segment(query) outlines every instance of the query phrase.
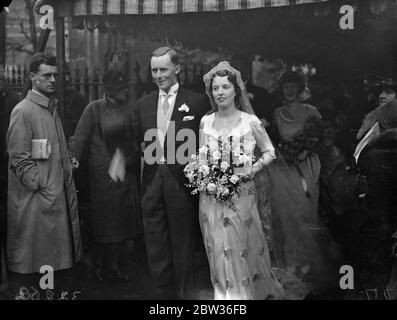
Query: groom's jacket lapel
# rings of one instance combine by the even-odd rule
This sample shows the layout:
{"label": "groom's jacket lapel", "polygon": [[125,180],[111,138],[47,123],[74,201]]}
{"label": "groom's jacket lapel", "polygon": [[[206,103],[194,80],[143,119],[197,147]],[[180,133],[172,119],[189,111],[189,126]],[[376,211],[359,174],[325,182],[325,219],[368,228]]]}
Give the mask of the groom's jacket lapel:
{"label": "groom's jacket lapel", "polygon": [[173,112],[171,116],[171,121],[175,121],[176,128],[179,126],[177,125],[181,123],[183,118],[182,116],[182,112],[177,109],[184,103],[183,98],[184,100],[184,89],[181,87],[179,87],[177,95],[175,101]]}

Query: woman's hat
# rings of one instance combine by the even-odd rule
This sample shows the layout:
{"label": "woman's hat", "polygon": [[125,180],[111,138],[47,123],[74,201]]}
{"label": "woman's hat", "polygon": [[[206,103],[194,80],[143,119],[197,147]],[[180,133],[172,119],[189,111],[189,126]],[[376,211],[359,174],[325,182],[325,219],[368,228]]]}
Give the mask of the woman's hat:
{"label": "woman's hat", "polygon": [[397,94],[397,82],[395,81],[391,78],[386,78],[377,76],[374,80],[369,83],[370,87],[371,87],[371,91],[375,92],[378,94],[379,94],[385,89],[393,89]]}

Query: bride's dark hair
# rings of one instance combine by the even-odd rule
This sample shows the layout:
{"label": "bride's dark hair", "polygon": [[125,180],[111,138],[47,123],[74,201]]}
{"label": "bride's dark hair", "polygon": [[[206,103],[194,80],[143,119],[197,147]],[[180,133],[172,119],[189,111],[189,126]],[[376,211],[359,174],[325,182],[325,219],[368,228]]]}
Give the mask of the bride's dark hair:
{"label": "bride's dark hair", "polygon": [[223,77],[227,76],[227,79],[233,84],[235,91],[236,94],[234,99],[236,107],[236,108],[240,109],[240,104],[241,90],[238,84],[237,80],[236,75],[228,70],[220,70],[216,72],[215,72],[211,78],[210,85],[210,90],[211,98],[213,99],[212,91],[213,79],[218,76]]}

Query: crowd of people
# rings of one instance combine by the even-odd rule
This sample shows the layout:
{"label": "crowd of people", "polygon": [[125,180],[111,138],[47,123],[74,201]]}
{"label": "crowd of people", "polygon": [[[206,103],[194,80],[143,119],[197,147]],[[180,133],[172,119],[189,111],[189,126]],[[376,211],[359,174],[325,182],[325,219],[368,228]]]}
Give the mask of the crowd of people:
{"label": "crowd of people", "polygon": [[[328,120],[317,108],[306,101],[307,85],[299,73],[287,70],[280,80],[280,98],[251,83],[249,60],[237,55],[230,62],[222,61],[203,77],[206,96],[186,89],[177,81],[181,68],[178,55],[171,47],[160,47],[153,52],[149,61],[152,77],[157,89],[131,104],[128,98],[128,80],[122,72],[110,69],[103,76],[104,97],[87,104],[85,97],[68,86],[61,122],[56,97],[57,65],[54,57],[42,53],[32,56],[29,76],[33,86],[21,102],[9,90],[4,77],[0,78],[2,106],[1,157],[1,267],[0,289],[6,290],[8,272],[20,274],[38,274],[42,265],[49,265],[56,271],[72,268],[90,252],[92,260],[91,276],[97,281],[130,281],[128,271],[120,269],[120,259],[126,252],[123,248],[143,234],[154,299],[196,299],[195,267],[199,263],[208,264],[208,275],[213,287],[214,299],[301,299],[339,288],[340,267],[348,263],[356,269],[358,289],[391,290],[387,298],[397,299],[397,227],[395,191],[397,179],[397,85],[391,80],[380,81],[374,88],[379,105],[366,116],[359,130],[354,154],[346,155],[337,145]],[[208,188],[198,194],[191,190],[186,172],[189,159],[204,147],[209,159],[218,154],[219,167],[230,166],[236,176],[245,179],[228,205],[213,198],[221,197]],[[332,178],[330,159],[335,159],[356,176],[348,215],[338,215],[338,186]],[[302,288],[298,296],[288,292],[288,283]],[[206,261],[197,261],[199,251],[206,252]],[[81,210],[87,197],[90,210]],[[222,159],[226,142],[229,157]],[[244,159],[238,166],[235,158]]]}

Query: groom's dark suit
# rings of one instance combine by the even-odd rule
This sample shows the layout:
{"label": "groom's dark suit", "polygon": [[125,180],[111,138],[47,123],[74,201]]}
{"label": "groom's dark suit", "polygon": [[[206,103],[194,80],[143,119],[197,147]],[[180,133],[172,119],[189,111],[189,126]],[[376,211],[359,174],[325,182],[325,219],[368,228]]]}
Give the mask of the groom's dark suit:
{"label": "groom's dark suit", "polygon": [[[184,164],[178,163],[176,154],[180,146],[187,141],[176,141],[176,137],[181,129],[191,129],[195,134],[195,147],[194,152],[198,148],[199,126],[201,118],[209,109],[209,101],[203,96],[183,88],[179,87],[164,144],[164,156],[166,160],[166,164],[148,164],[148,155],[146,154],[142,177],[142,211],[145,237],[149,266],[156,297],[172,299],[178,297],[186,297],[187,285],[192,275],[195,250],[199,231],[198,222],[198,203],[196,197],[191,196],[184,185],[187,181],[183,172]],[[146,148],[153,147],[154,138],[144,142],[145,133],[149,130],[157,129],[157,118],[159,95],[158,90],[137,101],[134,118],[135,135],[139,146],[143,141]],[[189,108],[189,112],[177,110],[184,104]],[[173,124],[175,125],[175,136],[172,132]],[[160,154],[152,154],[156,157],[160,158]],[[191,120],[187,120],[186,117],[195,117]],[[174,164],[168,163],[174,159]],[[176,147],[171,149],[172,144]]]}

